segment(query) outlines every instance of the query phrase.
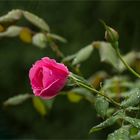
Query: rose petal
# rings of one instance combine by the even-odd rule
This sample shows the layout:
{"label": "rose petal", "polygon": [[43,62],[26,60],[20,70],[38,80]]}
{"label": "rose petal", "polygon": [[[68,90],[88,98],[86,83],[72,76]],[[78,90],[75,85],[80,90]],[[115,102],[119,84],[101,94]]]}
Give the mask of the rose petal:
{"label": "rose petal", "polygon": [[46,88],[42,90],[40,96],[45,99],[50,99],[56,96],[59,92],[64,86],[66,82],[66,79],[65,81],[59,80],[54,81],[51,85],[50,85]]}
{"label": "rose petal", "polygon": [[53,59],[47,58],[49,57],[46,57],[42,58],[43,62],[46,63],[47,66],[52,68],[53,67],[58,69],[64,73],[66,75],[70,74],[69,73],[68,69],[64,64],[58,63]]}
{"label": "rose petal", "polygon": [[43,85],[44,89],[45,88],[49,85],[51,84],[49,83],[53,83],[57,78],[56,78],[52,76],[52,71],[46,67],[43,66],[43,80],[42,78]]}
{"label": "rose petal", "polygon": [[29,77],[31,81],[34,77],[36,73],[36,71],[44,65],[44,62],[40,60],[36,61],[36,62],[32,67],[29,72]]}

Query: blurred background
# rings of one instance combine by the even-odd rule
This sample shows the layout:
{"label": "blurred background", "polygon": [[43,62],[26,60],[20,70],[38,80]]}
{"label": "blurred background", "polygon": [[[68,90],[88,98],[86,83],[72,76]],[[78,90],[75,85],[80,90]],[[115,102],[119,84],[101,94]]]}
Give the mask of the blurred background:
{"label": "blurred background", "polygon": [[[26,138],[39,139],[43,138],[48,139],[104,139],[110,130],[106,129],[93,135],[88,135],[88,131],[93,125],[97,124],[97,120],[100,121],[95,112],[94,107],[90,105],[87,101],[82,101],[76,104],[69,102],[65,96],[57,96],[52,109],[46,117],[41,117],[32,106],[32,101],[29,100],[18,106],[4,108],[2,104],[9,97],[23,93],[32,93],[28,77],[28,72],[32,64],[37,60],[45,56],[48,56],[52,58],[56,58],[55,54],[48,48],[42,50],[29,44],[22,43],[18,38],[4,38],[0,40],[0,111],[0,139],[17,138],[22,139]],[[140,40],[140,1],[117,1],[113,0],[105,1],[107,0],[89,1],[62,1],[28,0],[29,1],[0,0],[0,17],[13,9],[20,9],[27,10],[43,18],[49,24],[51,31],[64,37],[69,41],[66,44],[58,43],[62,52],[66,55],[73,54],[83,47],[95,40],[104,40],[104,27],[100,24],[99,19],[103,19],[106,23],[116,29],[120,35],[120,45],[122,53],[126,53],[132,50],[139,50]],[[85,78],[87,78],[99,70],[107,69],[105,65],[99,62],[99,54],[95,51],[90,59],[82,64],[81,69]],[[22,21],[24,25],[32,28],[30,22]]]}

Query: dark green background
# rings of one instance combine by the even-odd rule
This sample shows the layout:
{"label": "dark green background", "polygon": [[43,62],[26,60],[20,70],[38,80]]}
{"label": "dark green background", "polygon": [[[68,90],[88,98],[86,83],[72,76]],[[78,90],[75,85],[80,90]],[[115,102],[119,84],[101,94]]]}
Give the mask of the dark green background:
{"label": "dark green background", "polygon": [[[33,107],[30,100],[26,101],[24,104],[14,107],[3,108],[1,103],[9,97],[22,93],[31,92],[28,76],[28,72],[33,62],[42,57],[47,56],[54,58],[56,57],[49,47],[44,50],[41,50],[31,45],[24,44],[17,38],[7,39],[0,39],[0,104],[1,108],[0,111],[0,139],[15,138],[26,138],[65,139],[104,139],[107,133],[112,131],[109,129],[104,130],[94,135],[88,135],[88,131],[93,125],[97,124],[100,119],[96,117],[96,113],[93,106],[91,106],[87,101],[83,101],[78,104],[73,104],[68,101],[66,97],[60,96],[56,97],[53,109],[46,118],[42,118]],[[51,31],[67,38],[68,42],[67,44],[63,44],[59,43],[61,50],[67,55],[71,54],[95,40],[104,40],[104,30],[102,25],[100,24],[99,19],[103,19],[108,24],[115,28],[120,33],[120,46],[123,53],[125,53],[133,49],[139,50],[140,40],[140,2],[138,1],[100,1],[54,1],[36,0],[20,1],[0,0],[0,16],[7,13],[9,10],[18,8],[32,12],[45,19],[51,27]],[[98,70],[104,69],[104,65],[99,63],[99,58],[97,52],[94,52],[88,61],[82,64],[81,68],[86,78]],[[32,27],[28,22],[22,20],[22,23],[27,26]]]}

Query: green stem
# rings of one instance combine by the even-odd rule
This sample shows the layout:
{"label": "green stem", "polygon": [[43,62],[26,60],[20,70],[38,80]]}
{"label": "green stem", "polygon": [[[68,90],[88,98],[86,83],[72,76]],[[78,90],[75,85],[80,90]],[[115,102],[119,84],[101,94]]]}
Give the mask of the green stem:
{"label": "green stem", "polygon": [[132,69],[125,61],[122,57],[119,50],[118,46],[115,46],[115,49],[118,56],[127,69],[133,74],[137,77],[140,78],[140,74],[139,74]]}
{"label": "green stem", "polygon": [[110,101],[112,103],[119,107],[121,107],[120,104],[115,101],[111,98],[107,96],[101,92],[88,85],[83,83],[80,79],[78,79],[71,74],[70,73],[70,77],[76,82],[76,84],[89,90],[93,92],[94,93],[98,94],[104,97]]}

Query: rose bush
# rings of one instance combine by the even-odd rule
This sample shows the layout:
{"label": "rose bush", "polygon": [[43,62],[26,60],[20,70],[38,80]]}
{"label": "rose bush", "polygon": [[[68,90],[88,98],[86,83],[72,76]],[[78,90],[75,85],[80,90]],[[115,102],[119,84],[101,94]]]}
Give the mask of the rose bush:
{"label": "rose bush", "polygon": [[54,59],[51,59],[47,57],[45,57],[40,60],[36,61],[35,63],[30,70],[29,73],[30,82],[35,96],[39,96],[46,99],[50,99],[57,95],[59,91],[63,88],[67,80],[69,74],[69,70],[67,68],[64,64],[57,63]]}
{"label": "rose bush", "polygon": [[[52,107],[54,100],[49,101],[44,99],[51,99],[56,96],[66,83],[68,76],[69,78],[69,89],[65,91],[66,95],[70,101],[76,103],[83,99],[87,100],[94,106],[98,116],[105,120],[100,123],[94,126],[90,129],[89,133],[94,133],[107,127],[118,124],[116,125],[118,126],[113,128],[119,128],[112,133],[108,135],[107,140],[115,140],[122,139],[120,140],[140,139],[140,95],[140,80],[136,79],[137,80],[128,79],[132,77],[122,74],[126,69],[136,77],[140,79],[140,73],[137,73],[137,69],[139,64],[139,60],[140,52],[133,51],[125,55],[121,55],[119,48],[119,36],[117,32],[113,28],[106,25],[104,21],[100,20],[104,26],[105,30],[105,37],[106,41],[94,41],[86,46],[82,48],[77,52],[66,57],[59,49],[59,45],[58,47],[54,40],[58,40],[62,42],[67,42],[64,38],[55,34],[51,33],[48,24],[44,20],[33,14],[27,11],[21,10],[13,10],[6,15],[1,17],[0,18],[0,23],[2,26],[6,23],[6,29],[0,33],[0,37],[12,37],[19,36],[21,40],[27,43],[31,43],[36,46],[42,49],[49,45],[56,55],[62,59],[61,61],[64,62],[73,69],[74,73],[70,72],[64,64],[57,63],[54,59],[52,59],[45,57],[35,63],[32,67],[29,72],[29,76],[32,88],[35,95],[41,97],[42,99],[36,97],[31,94],[21,94],[10,98],[4,102],[4,106],[14,105],[18,105],[22,103],[27,99],[32,98],[34,108],[43,116],[47,115],[48,112]],[[95,73],[86,80],[80,68],[81,63],[88,59],[96,48],[99,52],[100,60],[113,66],[113,68],[107,72],[103,70]],[[30,22],[35,26],[40,29],[38,33],[27,27],[21,26],[17,26],[13,25],[18,19],[14,17],[20,17],[22,16]],[[30,38],[27,42],[27,36]],[[92,121],[96,123],[96,119]],[[25,28],[30,30],[25,30]],[[130,67],[134,67],[134,69]]]}

